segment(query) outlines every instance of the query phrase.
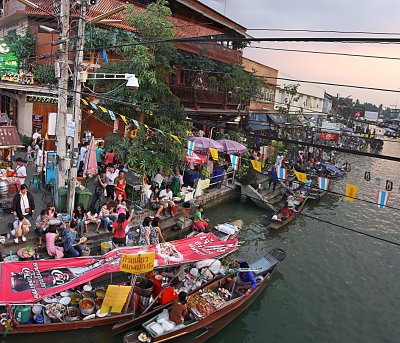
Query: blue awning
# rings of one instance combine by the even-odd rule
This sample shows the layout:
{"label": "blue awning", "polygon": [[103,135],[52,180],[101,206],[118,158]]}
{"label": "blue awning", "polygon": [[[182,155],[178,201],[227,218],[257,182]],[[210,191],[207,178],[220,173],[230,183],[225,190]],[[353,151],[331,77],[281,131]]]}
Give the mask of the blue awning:
{"label": "blue awning", "polygon": [[284,115],[282,114],[268,114],[268,117],[276,124],[284,124],[286,123],[286,119]]}

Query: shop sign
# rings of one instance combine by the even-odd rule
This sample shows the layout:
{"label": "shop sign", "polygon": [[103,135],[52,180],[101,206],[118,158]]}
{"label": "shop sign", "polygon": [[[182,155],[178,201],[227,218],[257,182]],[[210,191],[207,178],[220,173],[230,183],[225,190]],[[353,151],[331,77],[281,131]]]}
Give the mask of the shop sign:
{"label": "shop sign", "polygon": [[32,73],[27,73],[19,72],[21,73],[13,72],[0,72],[0,73],[4,74],[1,77],[1,81],[6,81],[20,84],[25,85],[30,85],[34,84],[34,80],[33,75]]}
{"label": "shop sign", "polygon": [[39,122],[43,122],[43,116],[39,115],[32,115],[32,121]]}
{"label": "shop sign", "polygon": [[141,274],[149,272],[153,270],[154,266],[155,252],[149,252],[151,253],[137,254],[126,254],[122,255],[120,266],[120,271],[129,273],[134,274]]}
{"label": "shop sign", "polygon": [[320,133],[320,138],[321,140],[332,141],[339,141],[339,134],[335,133]]}
{"label": "shop sign", "polygon": [[132,287],[131,286],[127,286],[109,285],[107,288],[106,294],[103,301],[100,311],[100,313],[106,313],[110,312],[117,313],[121,313],[124,305],[126,302]]}
{"label": "shop sign", "polygon": [[15,52],[12,52],[7,44],[4,40],[0,40],[0,75],[3,75],[7,73],[18,73],[18,60],[14,53]]}
{"label": "shop sign", "polygon": [[54,104],[58,103],[58,98],[56,97],[43,96],[35,95],[28,95],[27,97],[27,101],[30,102],[36,102],[45,103]]}

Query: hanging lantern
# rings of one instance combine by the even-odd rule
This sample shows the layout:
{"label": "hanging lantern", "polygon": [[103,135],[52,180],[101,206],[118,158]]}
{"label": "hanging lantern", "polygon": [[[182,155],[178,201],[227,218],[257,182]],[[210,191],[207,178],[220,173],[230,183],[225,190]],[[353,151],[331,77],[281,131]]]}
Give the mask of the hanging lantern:
{"label": "hanging lantern", "polygon": [[364,178],[366,181],[370,181],[371,177],[370,172],[366,171],[364,177]]}
{"label": "hanging lantern", "polygon": [[138,130],[137,128],[130,131],[130,138],[132,139],[136,137]]}

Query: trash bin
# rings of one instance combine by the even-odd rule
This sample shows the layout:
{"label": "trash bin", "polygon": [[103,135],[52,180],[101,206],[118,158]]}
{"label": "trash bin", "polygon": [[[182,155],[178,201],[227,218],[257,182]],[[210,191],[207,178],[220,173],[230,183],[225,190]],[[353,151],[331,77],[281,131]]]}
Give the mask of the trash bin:
{"label": "trash bin", "polygon": [[67,206],[68,188],[66,187],[60,187],[58,191],[59,199],[58,208],[59,212],[63,212],[67,210]]}
{"label": "trash bin", "polygon": [[92,193],[91,191],[87,189],[81,190],[80,188],[76,188],[75,199],[75,206],[78,204],[82,204],[85,210],[87,210],[91,201]]}

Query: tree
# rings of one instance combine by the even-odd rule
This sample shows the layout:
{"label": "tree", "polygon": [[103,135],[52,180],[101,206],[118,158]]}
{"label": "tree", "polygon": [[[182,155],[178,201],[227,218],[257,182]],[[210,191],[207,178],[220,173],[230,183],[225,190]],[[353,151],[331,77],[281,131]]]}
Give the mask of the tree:
{"label": "tree", "polygon": [[33,35],[30,31],[26,31],[24,35],[17,35],[15,34],[6,36],[5,40],[7,44],[10,49],[14,53],[18,60],[18,69],[28,69],[29,65],[29,58],[36,55],[36,48],[38,40],[37,36]]}
{"label": "tree", "polygon": [[[291,115],[290,110],[293,103],[299,101],[298,88],[301,84],[291,84],[289,85],[284,85],[285,102],[285,106],[280,106],[278,110],[279,113],[286,115],[286,122],[289,123],[294,123],[295,121],[295,117]],[[296,113],[296,114],[301,115],[303,114],[303,108],[300,108]]]}

